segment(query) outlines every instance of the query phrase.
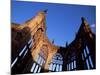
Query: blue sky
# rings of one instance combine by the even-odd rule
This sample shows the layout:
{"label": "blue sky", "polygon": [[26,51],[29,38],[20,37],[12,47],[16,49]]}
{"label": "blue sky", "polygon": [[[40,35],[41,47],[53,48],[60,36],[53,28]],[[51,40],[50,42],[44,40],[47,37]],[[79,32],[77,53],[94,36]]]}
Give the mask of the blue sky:
{"label": "blue sky", "polygon": [[50,41],[54,40],[54,44],[60,46],[65,46],[66,40],[69,43],[74,40],[75,36],[75,34],[78,30],[81,24],[81,18],[82,16],[86,18],[89,24],[91,25],[93,32],[95,32],[96,18],[96,7],[94,6],[89,6],[79,5],[63,4],[47,3],[31,2],[26,2],[16,1],[12,1],[11,12],[11,22],[20,23],[20,24],[23,23],[29,19],[35,16],[37,12],[41,11],[42,10],[48,9],[48,11],[46,15],[46,20],[47,32],[46,32],[48,37],[50,40]]}

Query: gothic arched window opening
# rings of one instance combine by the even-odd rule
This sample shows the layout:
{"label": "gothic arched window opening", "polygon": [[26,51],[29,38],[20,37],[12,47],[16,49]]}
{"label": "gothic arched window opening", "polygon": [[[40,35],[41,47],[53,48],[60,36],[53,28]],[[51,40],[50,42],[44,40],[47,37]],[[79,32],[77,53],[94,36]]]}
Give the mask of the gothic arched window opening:
{"label": "gothic arched window opening", "polygon": [[26,57],[29,51],[32,47],[33,43],[32,38],[20,49],[20,51],[18,55],[14,60],[11,65],[11,69],[12,68],[16,65],[18,65],[18,63],[21,63],[22,59],[26,58],[25,57],[25,55]]}
{"label": "gothic arched window opening", "polygon": [[60,53],[56,53],[53,57],[49,67],[49,70],[55,72],[56,71],[57,72],[62,71],[63,58]]}
{"label": "gothic arched window opening", "polygon": [[84,67],[85,69],[89,69],[94,68],[94,67],[90,53],[90,52],[87,46],[86,46],[84,50],[83,51],[82,55],[82,59],[84,62]]}
{"label": "gothic arched window opening", "polygon": [[74,70],[76,70],[76,59],[75,55],[71,57],[70,57],[68,62],[67,65],[67,71]]}
{"label": "gothic arched window opening", "polygon": [[39,65],[35,62],[34,62],[30,70],[30,72],[35,73],[39,73],[41,69],[41,66]]}
{"label": "gothic arched window opening", "polygon": [[33,64],[31,68],[30,72],[35,73],[39,73],[40,72],[42,67],[46,62],[46,59],[47,55],[46,57],[48,49],[46,45],[43,45],[40,50],[40,53],[37,55],[35,63],[34,61]]}

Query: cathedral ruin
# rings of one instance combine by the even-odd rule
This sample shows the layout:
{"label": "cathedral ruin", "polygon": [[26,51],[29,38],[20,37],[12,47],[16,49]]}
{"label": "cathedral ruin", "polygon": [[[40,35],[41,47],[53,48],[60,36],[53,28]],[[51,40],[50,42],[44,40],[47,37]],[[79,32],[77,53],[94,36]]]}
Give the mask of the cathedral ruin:
{"label": "cathedral ruin", "polygon": [[35,73],[52,72],[70,71],[81,70],[86,70],[95,69],[96,67],[96,38],[95,34],[91,31],[91,28],[90,28],[88,23],[83,16],[81,19],[82,23],[81,21],[80,27],[77,33],[76,34],[75,38],[68,46],[66,43],[66,47],[62,47],[54,45],[48,38],[46,34],[46,12],[48,11],[44,10],[46,11],[41,11],[36,14],[36,16],[27,21],[23,24],[19,25],[21,24],[12,23],[11,26],[11,73],[14,74]]}

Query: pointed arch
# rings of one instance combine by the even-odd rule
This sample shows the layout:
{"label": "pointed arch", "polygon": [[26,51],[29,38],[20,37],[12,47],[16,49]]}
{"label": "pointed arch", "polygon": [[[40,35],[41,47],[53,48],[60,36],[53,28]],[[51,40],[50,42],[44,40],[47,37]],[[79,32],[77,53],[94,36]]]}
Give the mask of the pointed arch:
{"label": "pointed arch", "polygon": [[49,66],[49,70],[55,72],[56,71],[57,72],[62,71],[63,58],[61,54],[60,53],[56,53],[53,57],[51,62]]}

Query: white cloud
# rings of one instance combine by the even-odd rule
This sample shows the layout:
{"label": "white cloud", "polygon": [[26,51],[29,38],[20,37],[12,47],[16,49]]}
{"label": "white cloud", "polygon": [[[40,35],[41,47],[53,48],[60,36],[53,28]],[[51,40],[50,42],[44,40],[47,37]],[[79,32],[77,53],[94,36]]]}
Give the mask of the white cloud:
{"label": "white cloud", "polygon": [[96,26],[96,24],[94,24],[90,25],[91,28],[95,28]]}

